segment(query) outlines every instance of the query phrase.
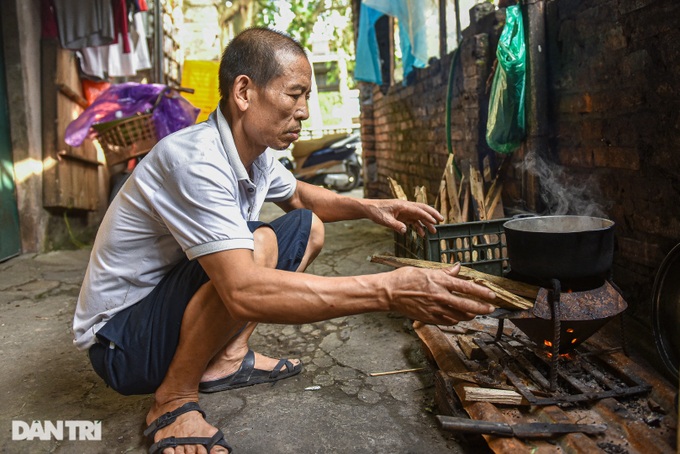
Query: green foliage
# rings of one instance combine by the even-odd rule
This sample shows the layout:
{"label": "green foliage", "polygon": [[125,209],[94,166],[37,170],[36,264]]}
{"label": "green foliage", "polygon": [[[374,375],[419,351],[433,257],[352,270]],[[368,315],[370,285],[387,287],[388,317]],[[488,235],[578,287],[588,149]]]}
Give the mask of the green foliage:
{"label": "green foliage", "polygon": [[339,92],[323,92],[318,94],[319,98],[319,104],[323,121],[325,127],[330,127],[339,125],[342,123],[342,119],[334,116],[332,111],[337,107],[342,107],[343,103],[342,97]]}
{"label": "green foliage", "polygon": [[256,5],[255,24],[257,26],[270,26],[274,24],[276,16],[279,12],[279,8],[275,3],[270,0],[254,0]]}
{"label": "green foliage", "polygon": [[294,17],[288,28],[288,33],[299,41],[304,47],[308,48],[310,35],[317,20],[325,7],[326,0],[290,0],[291,9],[294,13]]}
{"label": "green foliage", "polygon": [[[311,35],[315,25],[319,21],[324,21],[332,30],[332,37],[329,43],[331,52],[343,53],[351,57],[347,61],[350,88],[355,85],[352,76],[355,64],[354,55],[354,30],[351,20],[341,26],[333,23],[330,19],[333,14],[337,13],[345,17],[351,14],[351,0],[288,0],[293,16],[293,20],[285,31],[301,43],[304,47],[309,48]],[[272,0],[251,0],[255,10],[255,26],[271,26],[279,12],[278,4]],[[329,78],[337,80],[338,76],[338,70],[337,65],[329,74]]]}

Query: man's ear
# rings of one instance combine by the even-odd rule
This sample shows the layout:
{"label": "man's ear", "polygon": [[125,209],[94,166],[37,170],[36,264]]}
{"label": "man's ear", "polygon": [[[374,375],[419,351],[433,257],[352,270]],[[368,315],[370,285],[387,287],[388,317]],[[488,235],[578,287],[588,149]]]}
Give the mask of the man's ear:
{"label": "man's ear", "polygon": [[239,110],[243,111],[247,110],[248,107],[251,100],[252,90],[255,87],[252,81],[247,75],[239,75],[234,81],[232,88],[232,91],[236,105],[238,106]]}

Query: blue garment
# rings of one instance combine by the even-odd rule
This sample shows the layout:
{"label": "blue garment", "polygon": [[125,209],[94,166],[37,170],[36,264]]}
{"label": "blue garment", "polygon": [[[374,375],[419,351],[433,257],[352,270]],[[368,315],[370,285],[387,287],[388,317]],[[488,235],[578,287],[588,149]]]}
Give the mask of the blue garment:
{"label": "blue garment", "polygon": [[380,56],[377,39],[375,32],[375,24],[379,18],[384,14],[369,7],[362,3],[360,8],[359,29],[357,38],[356,61],[354,76],[355,79],[380,85],[382,81]]}
{"label": "blue garment", "polygon": [[380,58],[375,30],[375,22],[384,14],[397,18],[399,26],[400,47],[402,55],[404,85],[413,69],[425,67],[428,58],[426,25],[422,0],[362,0],[360,13],[355,75],[355,79],[381,84]]}

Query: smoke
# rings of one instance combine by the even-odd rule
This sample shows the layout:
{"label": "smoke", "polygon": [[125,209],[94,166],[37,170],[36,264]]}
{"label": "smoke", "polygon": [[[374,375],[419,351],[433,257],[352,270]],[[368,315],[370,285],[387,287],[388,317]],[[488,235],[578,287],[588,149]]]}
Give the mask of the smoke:
{"label": "smoke", "polygon": [[594,175],[586,176],[582,174],[568,174],[563,167],[539,156],[533,151],[528,153],[524,161],[518,164],[520,168],[537,178],[539,182],[540,196],[546,207],[546,214],[555,215],[577,215],[597,217],[607,217],[603,208],[602,197],[597,179]]}

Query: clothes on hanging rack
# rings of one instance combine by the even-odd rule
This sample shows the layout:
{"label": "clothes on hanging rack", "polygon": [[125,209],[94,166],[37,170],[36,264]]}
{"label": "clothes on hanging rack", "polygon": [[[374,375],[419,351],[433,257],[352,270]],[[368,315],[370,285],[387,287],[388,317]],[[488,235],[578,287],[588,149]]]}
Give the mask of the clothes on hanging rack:
{"label": "clothes on hanging rack", "polygon": [[138,71],[151,68],[144,16],[148,10],[147,0],[89,0],[85,2],[78,0],[41,0],[41,13],[42,27],[41,34],[43,38],[58,38],[62,47],[76,51],[80,61],[82,71],[85,75],[100,79],[111,77],[128,77],[136,75]]}

